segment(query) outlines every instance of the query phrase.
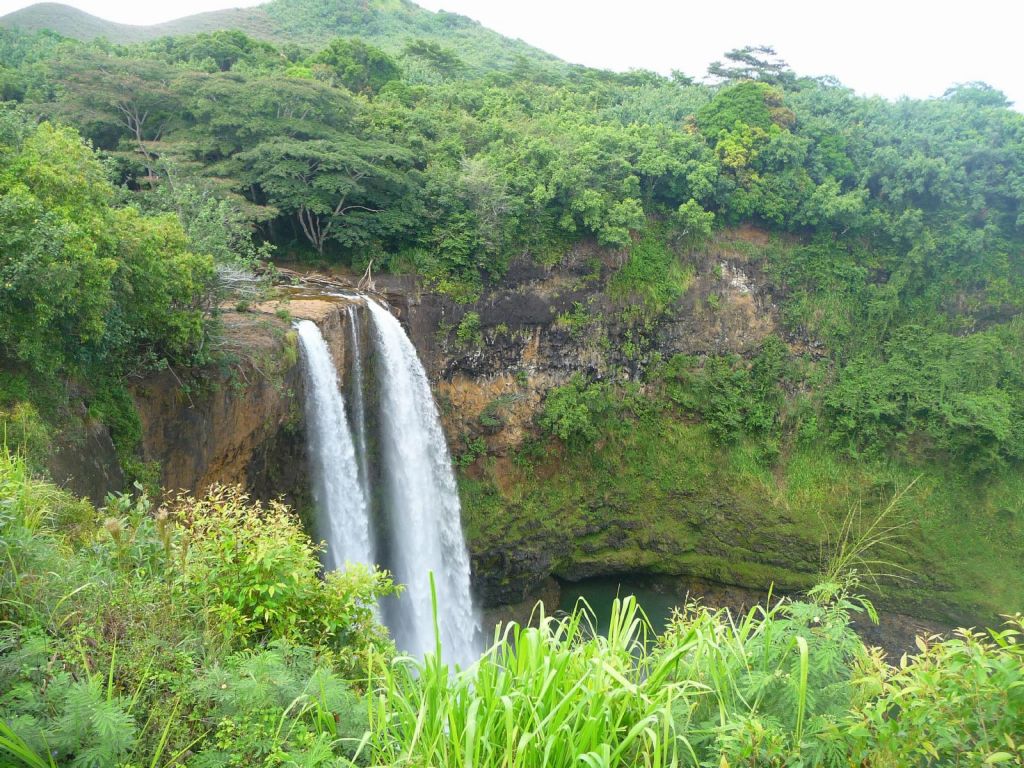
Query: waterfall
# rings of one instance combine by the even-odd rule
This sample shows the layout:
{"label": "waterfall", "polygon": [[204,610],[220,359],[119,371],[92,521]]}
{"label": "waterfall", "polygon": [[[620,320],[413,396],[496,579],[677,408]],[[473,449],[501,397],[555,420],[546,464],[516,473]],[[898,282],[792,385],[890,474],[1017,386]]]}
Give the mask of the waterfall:
{"label": "waterfall", "polygon": [[367,499],[360,480],[358,464],[334,362],[318,326],[311,321],[303,320],[296,325],[302,354],[306,390],[305,411],[313,496],[316,508],[316,535],[327,542],[324,567],[337,569],[347,562],[357,562],[369,565],[374,562]]}
{"label": "waterfall", "polygon": [[469,558],[461,527],[460,505],[451,461],[428,380],[413,345],[394,316],[370,298],[365,299],[372,318],[379,393],[380,460],[384,486],[384,500],[388,529],[388,563],[397,581],[405,585],[405,592],[385,606],[388,623],[399,649],[421,656],[435,647],[429,574],[434,573],[438,598],[438,622],[445,661],[467,664],[476,659],[478,623],[471,598]]}
{"label": "waterfall", "polygon": [[367,437],[366,410],[364,390],[364,381],[363,358],[361,346],[361,315],[356,305],[350,304],[346,307],[349,324],[349,338],[352,348],[352,384],[350,388],[354,428],[354,438],[359,474],[360,485],[367,505],[371,503],[372,496],[370,488],[369,449]]}
{"label": "waterfall", "polygon": [[[462,533],[459,500],[451,461],[426,373],[400,323],[383,307],[367,297],[372,344],[364,344],[361,330],[365,312],[355,304],[347,306],[350,369],[348,395],[351,428],[334,361],[317,325],[307,320],[296,324],[303,357],[306,388],[305,409],[317,536],[327,542],[324,568],[336,569],[348,562],[381,563],[405,589],[402,594],[382,604],[383,616],[400,650],[419,657],[434,650],[434,628],[429,576],[434,575],[438,598],[438,624],[445,661],[467,665],[476,659],[478,648],[478,623],[471,596],[469,556]],[[372,374],[367,377],[366,360],[373,362]],[[376,440],[369,440],[371,427]]]}

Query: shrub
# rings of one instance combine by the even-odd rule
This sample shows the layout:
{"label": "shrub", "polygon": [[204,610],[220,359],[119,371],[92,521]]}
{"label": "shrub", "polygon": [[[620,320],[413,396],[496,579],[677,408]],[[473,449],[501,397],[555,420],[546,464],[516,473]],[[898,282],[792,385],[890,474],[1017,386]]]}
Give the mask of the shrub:
{"label": "shrub", "polygon": [[556,327],[564,329],[568,332],[571,338],[577,341],[582,340],[593,323],[595,319],[586,305],[582,302],[576,301],[573,305],[573,309],[569,312],[565,312],[558,315],[555,322]]}
{"label": "shrub", "polygon": [[373,602],[394,590],[389,574],[353,565],[320,578],[319,548],[306,535],[296,517],[284,505],[273,501],[266,507],[249,499],[239,488],[213,487],[204,499],[180,498],[172,509],[184,528],[182,551],[184,588],[191,598],[201,601],[230,644],[259,644],[276,640],[327,648],[343,654],[345,669],[355,672],[375,653],[388,652],[389,642],[373,616]]}
{"label": "shrub", "polygon": [[539,420],[540,427],[549,434],[558,438],[571,448],[578,448],[593,443],[600,433],[597,421],[614,407],[609,384],[586,383],[578,373],[565,385],[551,389],[546,396]]}
{"label": "shrub", "polygon": [[780,411],[785,399],[782,383],[788,378],[787,348],[777,337],[768,337],[759,352],[749,363],[736,356],[726,357],[710,356],[701,363],[692,357],[676,356],[660,372],[668,397],[682,409],[698,413],[719,440],[732,443],[744,434],[772,438],[777,438],[781,425]]}
{"label": "shrub", "polygon": [[1024,458],[1024,411],[1014,392],[1024,376],[1024,367],[1019,352],[1024,335],[1024,325],[1016,321],[1003,328],[992,329],[960,337],[911,325],[900,330],[883,346],[883,359],[868,353],[852,359],[839,374],[833,387],[826,393],[824,402],[833,430],[833,439],[854,454],[877,454],[889,448],[903,448],[911,438],[917,438],[919,452],[939,457],[952,456],[978,474]]}
{"label": "shrub", "polygon": [[191,686],[192,716],[214,725],[210,739],[189,764],[201,768],[265,765],[337,766],[339,756],[355,758],[368,724],[366,711],[348,685],[308,647],[296,647],[278,641],[269,648],[233,654],[222,664],[207,669]]}
{"label": "shrub", "polygon": [[1002,630],[959,630],[951,640],[918,640],[920,654],[911,661],[904,657],[896,668],[878,664],[861,683],[871,694],[870,700],[852,712],[844,727],[851,738],[853,755],[865,764],[935,766],[974,765],[1024,765],[1024,628],[1024,621],[1019,614],[1008,621]]}
{"label": "shrub", "polygon": [[480,317],[477,312],[470,311],[465,314],[456,329],[456,339],[459,344],[464,347],[480,347],[483,343],[483,337]]}
{"label": "shrub", "polygon": [[655,315],[664,311],[689,288],[693,275],[692,269],[681,265],[677,256],[668,248],[660,228],[654,228],[639,241],[631,246],[627,263],[609,280],[608,291],[612,297],[622,300],[632,300],[639,299],[646,311]]}
{"label": "shrub", "polygon": [[775,766],[806,765],[846,766],[843,741],[829,736],[855,698],[854,673],[867,657],[867,651],[849,624],[853,611],[873,611],[868,603],[850,598],[839,588],[821,587],[809,593],[807,600],[781,600],[771,607],[756,607],[736,619],[724,611],[712,611],[693,604],[675,615],[660,642],[667,650],[689,642],[689,650],[681,658],[675,676],[706,692],[690,707],[676,713],[676,731],[691,744],[702,764]]}
{"label": "shrub", "polygon": [[9,408],[0,408],[0,445],[23,456],[34,470],[41,471],[45,466],[49,456],[52,437],[51,430],[42,419],[37,409],[30,402],[21,401],[13,403]]}
{"label": "shrub", "polygon": [[387,575],[355,568],[320,578],[317,550],[284,507],[253,504],[237,489],[215,489],[205,500],[178,499],[172,508],[154,509],[146,497],[113,496],[100,514],[89,504],[33,477],[24,459],[0,451],[0,591],[0,765],[10,764],[10,755],[31,766],[66,766],[165,765],[172,756],[192,752],[197,765],[334,765],[345,756],[353,757],[366,720],[343,676],[363,678],[392,648],[375,616],[372,602],[393,588]]}

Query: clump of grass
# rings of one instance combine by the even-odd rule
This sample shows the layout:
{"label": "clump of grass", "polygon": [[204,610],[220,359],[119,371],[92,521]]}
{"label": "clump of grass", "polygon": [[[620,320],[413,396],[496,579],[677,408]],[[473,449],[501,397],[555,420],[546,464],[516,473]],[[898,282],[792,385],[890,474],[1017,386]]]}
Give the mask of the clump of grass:
{"label": "clump of grass", "polygon": [[826,535],[822,545],[823,557],[822,583],[834,585],[846,583],[852,589],[865,579],[881,592],[880,580],[905,580],[908,569],[897,562],[896,556],[906,555],[906,549],[898,542],[910,523],[906,520],[895,520],[908,494],[920,478],[918,477],[896,492],[886,506],[870,520],[865,520],[862,507],[858,504],[852,505],[837,527],[826,524]]}
{"label": "clump of grass", "polygon": [[386,670],[376,696],[371,725],[377,760],[382,764],[527,768],[558,765],[615,766],[668,766],[677,764],[680,746],[671,723],[674,705],[694,695],[698,685],[672,677],[679,660],[690,646],[684,638],[668,653],[653,653],[651,626],[632,596],[614,603],[608,636],[596,635],[593,612],[584,602],[567,618],[539,615],[535,627],[510,624],[496,634],[492,647],[470,669],[451,669],[434,654],[422,662],[403,656]]}

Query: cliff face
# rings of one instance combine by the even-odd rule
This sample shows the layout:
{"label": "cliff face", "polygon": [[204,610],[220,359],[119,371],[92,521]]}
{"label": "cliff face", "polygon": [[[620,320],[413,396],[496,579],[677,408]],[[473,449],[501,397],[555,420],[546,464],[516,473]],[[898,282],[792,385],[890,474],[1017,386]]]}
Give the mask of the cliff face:
{"label": "cliff face", "polygon": [[[461,305],[440,294],[424,292],[411,279],[382,277],[377,281],[410,334],[435,385],[449,439],[484,434],[493,453],[521,443],[546,392],[578,373],[601,380],[616,370],[637,374],[657,356],[751,353],[777,328],[777,310],[772,288],[764,274],[762,259],[749,251],[768,242],[766,234],[747,227],[731,233],[712,246],[688,257],[694,272],[688,289],[666,312],[641,333],[629,317],[631,301],[610,299],[606,290],[609,275],[621,265],[623,255],[585,243],[575,245],[558,264],[545,268],[527,257],[512,264],[505,276],[473,303]],[[502,429],[480,430],[479,417],[486,406],[502,396],[510,401],[502,405]],[[461,324],[474,315],[480,320],[476,339],[459,340]]]}
{"label": "cliff face", "polygon": [[[753,589],[802,589],[811,585],[821,569],[822,510],[855,501],[858,478],[839,474],[807,493],[795,487],[799,477],[781,464],[755,458],[742,470],[743,451],[724,452],[697,421],[677,416],[630,423],[621,435],[601,437],[590,453],[574,454],[541,434],[537,419],[549,391],[582,373],[588,380],[633,379],[642,390],[644,369],[673,355],[754,354],[769,334],[779,334],[777,290],[765,274],[766,237],[751,229],[724,233],[712,246],[686,256],[691,278],[682,294],[652,317],[608,288],[623,256],[583,244],[569,251],[560,263],[545,268],[528,259],[516,263],[473,304],[461,305],[406,276],[379,276],[377,286],[408,331],[430,375],[453,456],[459,468],[463,515],[478,594],[486,607],[515,603],[531,597],[553,576],[568,580],[607,575],[643,575],[682,579],[695,577]],[[212,483],[241,483],[262,499],[282,495],[303,513],[310,509],[302,407],[303,381],[291,319],[312,319],[322,327],[345,387],[353,363],[347,301],[325,295],[345,286],[344,280],[294,292],[289,301],[226,316],[225,342],[230,364],[197,377],[202,388],[183,388],[170,370],[135,385],[133,392],[143,425],[143,459],[160,463],[164,487],[198,492]],[[907,544],[906,560],[914,567],[914,587],[889,594],[887,608],[970,624],[978,614],[962,603],[954,579],[916,529]],[[791,353],[814,357],[819,350],[812,340],[785,337]],[[369,344],[365,322],[361,344]]]}
{"label": "cliff face", "polygon": [[470,305],[459,305],[437,294],[421,293],[398,281],[386,285],[431,375],[453,454],[462,454],[463,505],[476,582],[485,606],[521,601],[535,591],[550,574],[573,580],[598,575],[633,573],[693,575],[761,588],[770,582],[793,588],[805,587],[818,565],[818,541],[779,509],[766,516],[756,496],[715,484],[712,477],[684,477],[663,496],[633,498],[616,493],[593,497],[580,488],[553,517],[523,496],[523,487],[539,487],[577,471],[592,471],[556,456],[544,457],[526,473],[518,466],[517,455],[537,432],[536,418],[548,390],[568,382],[577,372],[599,381],[615,372],[636,378],[650,362],[677,354],[751,354],[777,327],[776,301],[757,254],[768,238],[749,229],[730,233],[713,246],[689,257],[692,274],[688,289],[663,314],[640,329],[630,302],[609,297],[608,278],[620,265],[621,255],[583,244],[572,249],[559,264],[544,268],[529,260],[513,263],[504,278]]}
{"label": "cliff face", "polygon": [[225,341],[229,363],[215,370],[203,371],[198,386],[191,387],[181,381],[176,372],[168,370],[141,381],[132,388],[132,395],[143,426],[142,459],[160,463],[162,486],[169,491],[198,492],[215,483],[242,484],[254,489],[266,484],[264,476],[273,454],[289,454],[293,432],[301,432],[301,413],[296,407],[302,386],[295,339],[286,323],[273,316],[259,313],[227,313],[225,319]]}
{"label": "cliff face", "polygon": [[[246,313],[226,312],[223,336],[227,362],[219,368],[201,371],[199,388],[184,386],[173,371],[166,371],[137,383],[131,392],[143,425],[142,460],[160,463],[161,485],[169,491],[200,492],[214,483],[243,485],[259,498],[283,497],[301,510],[308,505],[308,480],[302,407],[303,381],[297,338],[291,326],[291,319],[309,319],[321,326],[343,378],[347,351],[344,303],[329,297],[311,298],[301,296],[283,305],[272,304]],[[287,320],[274,314],[281,307],[287,308]]]}
{"label": "cliff face", "polygon": [[[673,302],[653,316],[610,288],[624,256],[592,246],[578,244],[557,264],[545,268],[528,259],[511,264],[504,277],[468,306],[417,288],[408,278],[379,280],[408,330],[431,375],[450,446],[458,464],[464,520],[478,592],[485,607],[532,599],[551,576],[570,581],[605,575],[655,576],[682,579],[700,578],[757,590],[802,590],[814,585],[823,568],[824,547],[849,508],[882,509],[898,483],[805,451],[763,458],[739,445],[724,447],[698,421],[679,414],[635,417],[617,435],[602,435],[588,451],[574,453],[543,435],[537,422],[548,392],[582,374],[586,380],[632,379],[643,392],[646,369],[675,355],[755,355],[769,335],[780,336],[792,356],[814,361],[824,354],[816,340],[787,335],[779,321],[780,288],[766,272],[771,249],[781,246],[757,230],[746,228],[721,233],[711,245],[682,257],[691,274],[687,289]],[[1011,603],[1014,595],[1001,595],[984,604],[976,598],[990,588],[987,573],[958,574],[944,553],[940,526],[929,527],[913,514],[903,535],[900,561],[912,578],[888,586],[879,604],[887,610],[931,617],[952,625],[991,621],[992,606]]]}
{"label": "cliff face", "polygon": [[[293,320],[311,320],[320,326],[338,366],[339,379],[345,384],[352,362],[345,299],[299,290],[291,300],[258,306],[247,312],[225,311],[220,364],[193,372],[165,370],[130,383],[130,390],[143,430],[138,459],[159,466],[159,484],[168,492],[200,493],[213,484],[241,484],[257,497],[265,499],[282,496],[304,513],[309,504],[307,462],[302,408],[304,383]],[[48,465],[53,480],[101,505],[107,493],[123,490],[124,480],[109,432],[102,424],[89,421],[84,411],[58,440]]]}

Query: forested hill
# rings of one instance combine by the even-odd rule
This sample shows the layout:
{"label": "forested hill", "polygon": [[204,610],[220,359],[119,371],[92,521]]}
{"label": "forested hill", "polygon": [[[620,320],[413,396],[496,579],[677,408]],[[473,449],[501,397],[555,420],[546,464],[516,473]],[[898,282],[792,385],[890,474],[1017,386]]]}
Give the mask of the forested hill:
{"label": "forested hill", "polygon": [[422,8],[407,0],[338,0],[329,4],[312,0],[274,0],[261,6],[211,11],[151,26],[136,26],[110,22],[60,3],[39,3],[0,17],[0,27],[32,32],[47,30],[69,38],[85,41],[103,39],[116,44],[138,43],[167,36],[189,35],[220,30],[240,30],[257,39],[304,44],[321,44],[337,36],[358,36],[391,53],[399,53],[411,44],[431,43],[455,49],[466,64],[475,68],[506,70],[525,63],[562,66],[556,58],[522,42],[504,37],[461,15],[442,11],[436,13]]}
{"label": "forested hill", "polygon": [[[801,76],[767,49],[733,50],[702,83],[684,74],[616,73],[514,55],[516,45],[459,18],[420,11],[409,3],[341,4],[306,0],[268,4],[261,11],[289,41],[267,41],[234,29],[168,37],[126,45],[0,28],[0,99],[16,103],[0,113],[0,417],[29,401],[53,425],[76,396],[111,430],[132,478],[141,431],[124,383],[151,370],[201,371],[222,360],[220,276],[264,258],[334,268],[415,273],[424,287],[451,305],[431,335],[462,351],[465,373],[488,351],[542,331],[579,345],[545,379],[529,380],[535,361],[517,355],[501,373],[521,387],[512,400],[532,404],[514,449],[521,480],[492,477],[488,440],[510,402],[481,394],[489,408],[453,447],[463,467],[467,520],[565,521],[587,509],[628,517],[644,502],[672,511],[704,482],[694,515],[718,509],[727,490],[756,527],[779,518],[807,530],[822,512],[871,507],[914,479],[915,547],[902,564],[921,578],[921,589],[982,616],[1019,608],[1024,590],[1024,321],[1024,115],[1012,110],[1002,92],[982,83],[953,84],[941,99],[892,101],[861,97],[834,80]],[[488,310],[494,290],[518,291],[518,274],[562,274],[542,317],[526,322]],[[768,331],[740,347],[729,323],[730,310],[759,312],[749,292],[731,309],[727,293],[738,269],[762,286]],[[665,343],[671,325],[682,322],[712,330],[687,347]],[[294,42],[303,30],[318,29],[319,41]],[[578,468],[556,495],[567,461]],[[655,472],[661,461],[686,473]]]}
{"label": "forested hill", "polygon": [[0,17],[0,26],[26,32],[49,31],[69,38],[85,41],[101,38],[119,44],[135,43],[166,35],[191,34],[229,28],[245,29],[256,35],[259,25],[268,26],[264,11],[260,8],[250,9],[233,9],[204,13],[160,24],[145,26],[123,24],[106,20],[70,6],[59,3],[38,3]]}

